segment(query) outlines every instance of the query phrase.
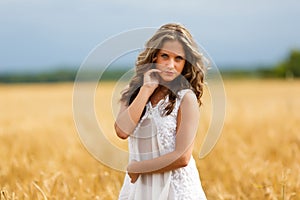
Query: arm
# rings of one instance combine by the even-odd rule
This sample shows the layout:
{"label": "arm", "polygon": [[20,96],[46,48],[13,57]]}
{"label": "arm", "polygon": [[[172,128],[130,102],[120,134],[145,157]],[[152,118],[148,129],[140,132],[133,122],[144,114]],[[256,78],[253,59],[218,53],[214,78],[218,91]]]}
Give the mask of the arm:
{"label": "arm", "polygon": [[179,126],[177,130],[176,139],[175,149],[174,151],[153,159],[137,162],[133,162],[129,164],[127,170],[130,176],[133,174],[159,173],[165,172],[183,167],[187,165],[193,152],[194,140],[197,131],[199,120],[199,112],[198,105],[196,97],[192,92],[188,92],[183,98],[178,115]]}
{"label": "arm", "polygon": [[149,98],[157,87],[158,87],[158,80],[154,77],[150,75],[155,72],[160,72],[160,70],[155,69],[151,69],[144,74],[144,83],[140,90],[138,94],[131,104],[127,107],[124,102],[122,102],[121,107],[114,125],[115,130],[117,135],[122,139],[126,139],[132,132],[138,123],[139,121],[144,108]]}
{"label": "arm", "polygon": [[132,103],[127,107],[124,102],[121,103],[121,107],[118,115],[114,125],[117,135],[122,139],[126,139],[132,132],[136,126],[140,118],[144,108],[148,100],[151,95],[149,90],[143,86],[142,86],[138,94]]}

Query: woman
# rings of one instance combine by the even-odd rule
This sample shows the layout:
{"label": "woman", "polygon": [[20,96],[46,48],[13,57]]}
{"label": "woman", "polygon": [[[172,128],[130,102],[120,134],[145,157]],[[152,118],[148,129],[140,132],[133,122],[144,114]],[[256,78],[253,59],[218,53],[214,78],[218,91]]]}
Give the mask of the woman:
{"label": "woman", "polygon": [[129,138],[130,162],[128,166],[123,186],[118,199],[152,200],[206,199],[201,184],[195,161],[192,156],[194,140],[198,128],[200,99],[203,93],[203,86],[205,67],[202,61],[202,56],[199,52],[197,46],[188,30],[183,25],[171,23],[163,25],[149,40],[146,44],[146,48],[139,54],[136,64],[136,74],[130,82],[129,87],[124,90],[121,99],[121,107],[115,123],[115,129],[118,136],[123,139]]}

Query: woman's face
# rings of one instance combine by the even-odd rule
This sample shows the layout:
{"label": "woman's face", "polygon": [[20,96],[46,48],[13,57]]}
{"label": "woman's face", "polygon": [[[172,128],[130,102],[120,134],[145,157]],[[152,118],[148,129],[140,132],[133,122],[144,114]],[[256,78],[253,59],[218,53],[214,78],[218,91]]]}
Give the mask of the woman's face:
{"label": "woman's face", "polygon": [[158,52],[156,59],[156,69],[162,70],[159,74],[162,81],[167,82],[173,81],[174,79],[180,75],[184,67],[185,63],[185,53],[184,49],[182,45],[179,41],[171,41],[171,40],[164,42],[164,43],[162,47]]}

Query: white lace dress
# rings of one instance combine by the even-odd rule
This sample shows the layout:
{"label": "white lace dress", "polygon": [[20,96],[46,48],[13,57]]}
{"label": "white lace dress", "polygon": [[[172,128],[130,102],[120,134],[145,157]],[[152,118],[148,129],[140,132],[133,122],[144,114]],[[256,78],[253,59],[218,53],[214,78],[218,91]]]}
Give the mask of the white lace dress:
{"label": "white lace dress", "polygon": [[[186,167],[179,168],[168,172],[161,173],[140,175],[137,181],[133,185],[130,181],[128,174],[126,174],[122,188],[119,195],[119,200],[206,200],[201,184],[197,168],[193,156]],[[138,124],[133,133],[129,138],[129,144],[130,160],[135,160],[139,161],[151,159],[163,155],[172,151],[175,149],[175,141],[177,118],[177,114],[183,96],[190,90],[186,89],[179,91],[174,108],[171,114],[166,116],[161,115],[168,100],[168,98],[160,101],[157,105],[153,107],[150,101],[146,106],[146,112]]]}

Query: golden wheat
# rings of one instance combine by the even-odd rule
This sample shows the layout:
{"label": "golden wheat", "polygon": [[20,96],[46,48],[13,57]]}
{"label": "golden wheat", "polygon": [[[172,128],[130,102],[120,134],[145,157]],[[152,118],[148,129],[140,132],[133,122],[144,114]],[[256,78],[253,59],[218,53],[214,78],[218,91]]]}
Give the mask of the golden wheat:
{"label": "golden wheat", "polygon": [[[209,125],[211,106],[207,94],[204,102],[207,102],[201,110],[200,126],[194,153],[204,189],[209,200],[267,199],[278,200],[300,199],[300,153],[300,137],[298,133],[300,129],[300,81],[260,80],[226,80],[225,85],[227,96],[226,118],[222,135],[213,151],[208,156],[201,160],[197,159],[201,142]],[[0,200],[25,199],[47,199],[51,200],[76,199],[116,199],[122,184],[124,173],[116,171],[103,165],[91,156],[82,145],[77,134],[73,119],[72,108],[72,97],[73,87],[72,83],[58,84],[0,85]],[[103,130],[109,140],[121,148],[126,149],[126,142],[119,140],[113,132],[113,116],[110,105],[109,98],[114,88],[115,83],[104,83],[102,88],[97,90],[96,101],[96,113],[103,126]]]}

